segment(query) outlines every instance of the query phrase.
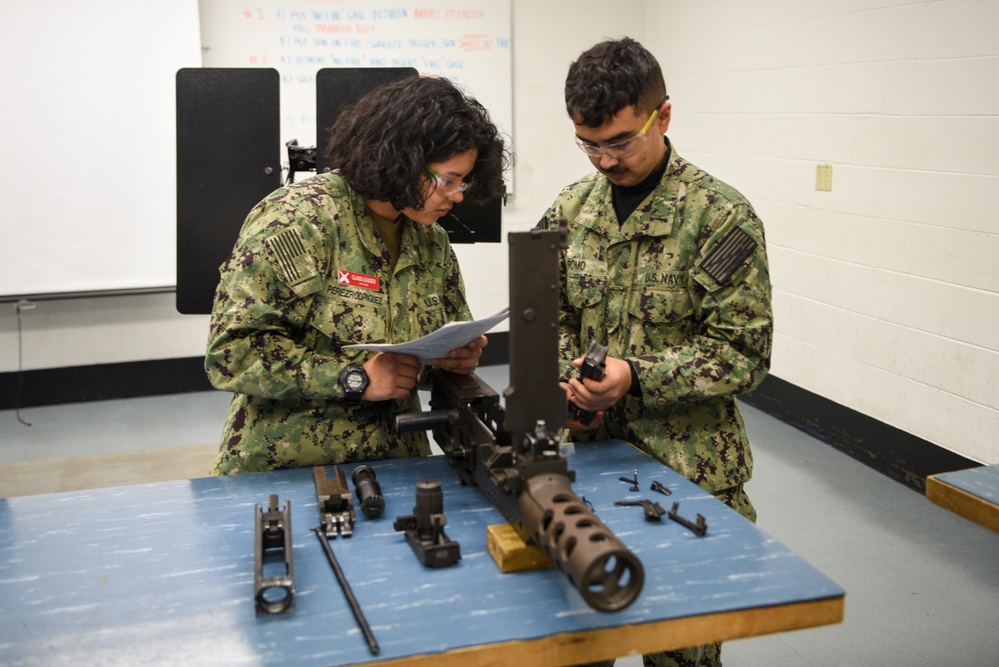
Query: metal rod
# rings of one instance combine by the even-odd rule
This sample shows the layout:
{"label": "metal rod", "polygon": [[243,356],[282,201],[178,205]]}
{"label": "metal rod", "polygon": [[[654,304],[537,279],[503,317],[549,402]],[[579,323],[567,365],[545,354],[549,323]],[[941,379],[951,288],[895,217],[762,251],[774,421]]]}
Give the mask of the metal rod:
{"label": "metal rod", "polygon": [[367,641],[371,653],[375,655],[379,654],[379,646],[342,570],[329,543],[320,526],[312,529],[321,543],[356,620]]}

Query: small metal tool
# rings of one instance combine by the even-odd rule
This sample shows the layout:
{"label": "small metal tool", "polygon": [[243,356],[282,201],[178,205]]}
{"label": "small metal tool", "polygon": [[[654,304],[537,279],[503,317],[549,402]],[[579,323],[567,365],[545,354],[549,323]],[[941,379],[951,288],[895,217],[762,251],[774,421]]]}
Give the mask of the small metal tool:
{"label": "small metal tool", "polygon": [[667,512],[670,519],[686,527],[700,537],[705,535],[707,531],[707,524],[704,516],[700,514],[696,515],[696,522],[693,522],[681,516],[677,512],[680,502],[674,502],[671,511]]}
{"label": "small metal tool", "polygon": [[642,506],[644,511],[646,521],[655,522],[659,522],[666,511],[659,503],[646,499],[633,501],[617,501],[613,504],[617,506]]}
{"label": "small metal tool", "polygon": [[629,490],[633,492],[636,492],[640,490],[639,484],[638,480],[637,469],[633,469],[633,478],[621,477],[619,479],[620,481],[628,483],[632,485]]}
{"label": "small metal tool", "polygon": [[665,495],[671,495],[671,490],[658,481],[651,481],[651,490],[660,492]]}

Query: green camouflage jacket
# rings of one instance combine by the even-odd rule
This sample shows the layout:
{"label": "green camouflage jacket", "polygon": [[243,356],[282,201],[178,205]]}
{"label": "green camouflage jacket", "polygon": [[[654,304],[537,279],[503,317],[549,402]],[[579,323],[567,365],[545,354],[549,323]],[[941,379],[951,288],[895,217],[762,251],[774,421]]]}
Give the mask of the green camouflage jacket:
{"label": "green camouflage jacket", "polygon": [[539,223],[544,228],[568,227],[568,249],[561,261],[560,363],[563,380],[577,373],[570,362],[584,353],[592,339],[608,346],[608,356],[630,360],[636,369],[642,396],[627,395],[606,412],[602,425],[594,431],[570,433],[570,440],[625,439],[712,493],[748,481],[752,470],[751,452],[735,395],[753,389],[768,373],[773,325],[770,285],[762,222],[741,194],[678,156],[673,149],[660,185],[621,225],[611,203],[611,183],[597,172],[565,188]]}
{"label": "green camouflage jacket", "polygon": [[[324,174],[276,190],[249,212],[232,255],[220,268],[221,277],[213,307],[205,368],[214,387],[234,393],[213,473],[223,474],[430,454],[426,433],[396,435],[394,425],[395,415],[421,409],[416,391],[404,400],[347,404],[338,378],[349,363],[364,363],[373,353],[342,348],[351,343],[401,343],[429,333],[451,320],[471,320],[458,263],[442,227],[418,225],[404,217],[400,255],[393,272],[389,256],[361,195],[353,191],[338,175]],[[421,384],[426,385],[428,368],[421,369]]]}

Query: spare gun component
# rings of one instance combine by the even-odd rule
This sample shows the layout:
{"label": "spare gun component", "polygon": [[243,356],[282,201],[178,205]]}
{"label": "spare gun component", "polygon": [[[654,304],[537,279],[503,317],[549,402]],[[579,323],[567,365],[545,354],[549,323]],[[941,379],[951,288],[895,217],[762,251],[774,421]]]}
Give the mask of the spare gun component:
{"label": "spare gun component", "polygon": [[337,466],[333,467],[335,479],[331,480],[327,478],[324,466],[314,466],[314,476],[320,515],[320,523],[326,537],[334,538],[339,535],[350,537],[356,519],[353,504],[353,498],[347,486],[345,474]]}
{"label": "spare gun component", "polygon": [[361,465],[354,469],[351,479],[355,487],[355,492],[360,503],[362,512],[368,519],[375,519],[381,516],[385,508],[385,504],[380,485],[377,481],[374,470],[369,466]]}
{"label": "spare gun component", "polygon": [[416,489],[416,502],[413,515],[398,517],[394,524],[395,531],[405,531],[407,540],[421,562],[428,567],[442,567],[452,565],[460,559],[460,546],[458,542],[449,539],[442,528],[446,525],[446,516],[443,511],[443,494],[440,481],[435,480],[425,480],[418,483]]}
{"label": "spare gun component", "polygon": [[[591,343],[580,367],[578,376],[579,380],[587,379],[602,380],[608,347],[598,344],[594,339]],[[574,420],[584,425],[590,425],[595,413],[581,408],[572,401],[569,401],[568,406],[569,417]]]}
{"label": "spare gun component", "polygon": [[671,490],[660,482],[655,480],[651,482],[651,490],[660,492],[664,495],[671,495]]}
{"label": "spare gun component", "polygon": [[[293,555],[292,549],[290,501],[286,501],[282,512],[278,510],[278,495],[270,495],[267,510],[263,510],[260,503],[255,504],[255,560],[254,583],[256,612],[257,616],[291,613],[295,611],[295,593]],[[276,568],[278,573],[264,575],[265,566],[269,572]],[[283,562],[283,570],[279,567]]]}
{"label": "spare gun component", "polygon": [[707,531],[707,524],[704,516],[698,513],[696,516],[696,523],[679,515],[677,511],[679,507],[679,502],[674,502],[671,509],[668,513],[669,518],[678,523],[688,528],[698,536],[704,536]]}
{"label": "spare gun component", "polygon": [[636,492],[640,490],[638,479],[637,470],[633,470],[633,478],[621,477],[619,479],[620,481],[625,482],[631,484],[630,491]]}
{"label": "spare gun component", "polygon": [[498,394],[473,373],[460,375],[434,368],[430,412],[397,416],[398,431],[430,430],[464,484],[478,486],[489,496],[524,541],[542,547],[591,607],[604,613],[624,609],[638,597],[645,577],[641,562],[572,491],[574,477],[554,435],[566,422],[566,396],[558,381],[558,310],[559,294],[558,255],[562,244],[559,231],[534,231],[509,234],[511,283],[510,386],[505,390],[506,409],[500,406]]}
{"label": "spare gun component", "polygon": [[288,157],[288,171],[285,184],[289,184],[295,182],[295,173],[299,171],[316,171],[316,146],[309,147],[299,146],[297,139],[293,139],[285,143],[287,149]]}
{"label": "spare gun component", "polygon": [[364,636],[372,654],[378,655],[379,651],[379,646],[354,594],[330,545],[322,527],[312,529],[320,542],[356,620]]}
{"label": "spare gun component", "polygon": [[643,506],[646,521],[655,522],[660,522],[663,515],[666,514],[666,510],[657,502],[645,499],[633,501],[617,501],[613,504],[617,506]]}

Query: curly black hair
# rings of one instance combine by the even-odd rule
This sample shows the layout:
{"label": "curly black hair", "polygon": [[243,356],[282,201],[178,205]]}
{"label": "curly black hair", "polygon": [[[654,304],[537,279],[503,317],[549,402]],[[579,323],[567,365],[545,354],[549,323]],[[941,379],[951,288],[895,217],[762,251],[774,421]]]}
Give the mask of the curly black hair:
{"label": "curly black hair", "polygon": [[325,155],[352,187],[366,197],[391,203],[398,211],[408,207],[419,211],[425,203],[423,189],[429,164],[448,160],[455,155],[476,148],[478,152],[472,171],[465,180],[474,183],[464,196],[471,201],[481,203],[505,194],[503,171],[513,158],[484,107],[445,78],[438,77],[409,77],[378,87],[344,110],[329,129],[330,136]]}
{"label": "curly black hair", "polygon": [[666,94],[666,89],[661,68],[655,57],[637,41],[627,36],[619,40],[608,40],[597,44],[581,54],[577,60],[571,64],[565,84],[565,97],[567,113],[575,120],[578,116],[586,126],[596,128],[602,125],[627,106],[635,106],[638,111],[651,111]]}

